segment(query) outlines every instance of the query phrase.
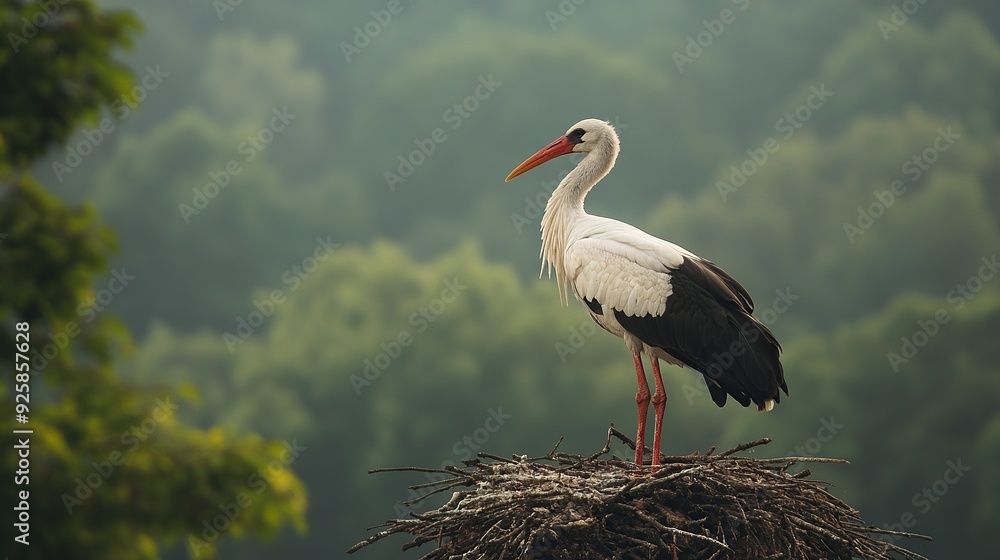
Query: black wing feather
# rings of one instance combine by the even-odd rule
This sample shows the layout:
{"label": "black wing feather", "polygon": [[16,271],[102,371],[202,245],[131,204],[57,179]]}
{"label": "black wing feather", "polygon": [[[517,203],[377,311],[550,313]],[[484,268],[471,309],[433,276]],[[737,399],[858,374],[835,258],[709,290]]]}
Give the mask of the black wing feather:
{"label": "black wing feather", "polygon": [[599,315],[603,315],[603,308],[601,303],[595,299],[591,300],[589,299],[583,298],[583,301],[594,314]]}
{"label": "black wing feather", "polygon": [[727,394],[746,407],[753,401],[760,409],[767,400],[780,401],[779,389],[788,392],[779,358],[780,346],[768,328],[751,316],[753,303],[748,293],[736,280],[709,261],[686,258],[680,266],[671,270],[672,291],[662,315],[630,316],[615,309],[615,317],[623,327],[648,345],[660,348],[704,375],[714,402],[721,407],[725,404]]}

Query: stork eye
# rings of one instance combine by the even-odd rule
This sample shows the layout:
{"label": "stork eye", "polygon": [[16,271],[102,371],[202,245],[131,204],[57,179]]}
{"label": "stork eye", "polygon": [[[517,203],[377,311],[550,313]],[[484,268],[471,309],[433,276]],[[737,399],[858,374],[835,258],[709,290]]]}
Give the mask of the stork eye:
{"label": "stork eye", "polygon": [[569,140],[578,143],[583,141],[582,137],[586,132],[581,128],[577,128],[570,132],[568,136]]}

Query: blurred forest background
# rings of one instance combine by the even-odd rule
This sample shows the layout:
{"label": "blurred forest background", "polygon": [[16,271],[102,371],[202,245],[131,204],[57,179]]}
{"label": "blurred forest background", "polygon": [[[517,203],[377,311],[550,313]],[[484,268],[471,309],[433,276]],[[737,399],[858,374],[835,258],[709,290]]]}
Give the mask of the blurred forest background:
{"label": "blurred forest background", "polygon": [[[594,329],[579,303],[560,308],[554,280],[538,279],[538,221],[548,194],[576,161],[566,157],[504,185],[511,168],[583,117],[607,118],[619,129],[623,149],[615,170],[588,198],[588,211],[624,220],[717,262],[749,288],[761,317],[782,340],[790,396],[768,415],[731,405],[719,410],[693,372],[668,367],[664,452],[676,455],[768,436],[775,440],[764,453],[843,457],[852,465],[813,469],[873,525],[934,535],[934,543],[905,543],[931,558],[987,557],[1000,546],[1000,365],[1000,5],[975,1],[634,3],[583,1],[297,3],[293,6],[228,0],[170,3],[107,1],[96,6],[133,12],[85,26],[94,37],[79,42],[103,62],[42,49],[60,19],[91,2],[72,0],[33,38],[15,41],[38,6],[5,0],[0,97],[28,91],[26,77],[44,66],[34,90],[57,96],[100,82],[102,92],[71,111],[37,96],[0,107],[0,167],[4,337],[12,341],[14,320],[34,320],[38,357],[32,391],[47,403],[33,446],[33,536],[63,557],[210,557],[230,558],[335,557],[386,518],[428,509],[404,486],[428,481],[419,475],[367,475],[376,466],[459,464],[479,451],[545,454],[562,435],[566,452],[592,453],[601,447],[608,424],[634,430],[634,377],[622,342]],[[126,457],[89,497],[69,509],[63,499],[117,450]],[[158,398],[177,407],[134,447],[117,436],[156,414]],[[417,558],[421,552],[398,553],[402,538],[359,552],[356,558]],[[61,267],[30,264],[80,258],[64,287]],[[33,150],[15,151],[22,134],[38,130]],[[238,514],[222,528],[214,521],[235,502]],[[6,389],[4,425],[12,424],[12,390]],[[63,131],[44,124],[57,117],[73,126]],[[69,321],[84,327],[82,336],[64,332]]]}

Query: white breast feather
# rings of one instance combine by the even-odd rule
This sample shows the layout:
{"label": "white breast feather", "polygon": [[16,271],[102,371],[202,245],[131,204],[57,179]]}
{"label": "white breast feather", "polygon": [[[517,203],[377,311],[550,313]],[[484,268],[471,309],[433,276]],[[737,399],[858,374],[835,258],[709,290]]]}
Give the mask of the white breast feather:
{"label": "white breast feather", "polygon": [[565,249],[565,263],[569,281],[578,297],[599,301],[604,305],[633,316],[651,315],[658,316],[664,312],[667,299],[672,293],[669,270],[680,265],[684,257],[694,257],[691,253],[671,243],[658,239],[624,223],[602,218],[576,228],[571,238],[576,239]]}

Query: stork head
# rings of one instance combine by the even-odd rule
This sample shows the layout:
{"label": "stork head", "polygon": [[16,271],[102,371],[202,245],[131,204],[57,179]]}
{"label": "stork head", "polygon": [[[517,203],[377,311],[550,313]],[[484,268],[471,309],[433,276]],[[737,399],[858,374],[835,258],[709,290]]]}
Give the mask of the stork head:
{"label": "stork head", "polygon": [[534,154],[514,169],[505,180],[508,181],[529,170],[557,157],[574,152],[581,152],[585,153],[594,152],[601,155],[603,159],[608,161],[610,167],[617,156],[619,149],[618,137],[613,126],[608,122],[593,118],[582,120],[568,129],[565,135],[561,136]]}

